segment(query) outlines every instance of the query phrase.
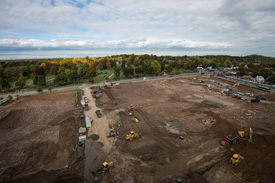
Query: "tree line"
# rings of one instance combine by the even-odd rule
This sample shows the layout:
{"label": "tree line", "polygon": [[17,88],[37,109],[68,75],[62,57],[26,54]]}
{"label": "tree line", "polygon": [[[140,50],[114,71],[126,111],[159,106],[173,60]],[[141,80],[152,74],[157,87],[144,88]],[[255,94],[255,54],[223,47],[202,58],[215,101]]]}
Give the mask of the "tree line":
{"label": "tree line", "polygon": [[[112,70],[115,76],[115,79],[119,79],[122,77],[130,78],[134,77],[149,76],[168,74],[179,74],[184,70],[195,70],[198,66],[207,67],[211,66],[213,68],[224,67],[239,66],[239,75],[245,75],[251,71],[252,76],[261,75],[268,79],[271,82],[275,83],[275,78],[274,74],[275,68],[275,58],[271,57],[266,57],[257,55],[253,55],[244,57],[238,57],[223,55],[216,56],[212,55],[202,56],[172,56],[140,55],[130,54],[132,55],[116,55],[109,57],[89,58],[88,56],[84,58],[58,59],[21,60],[7,61],[0,61],[0,88],[1,92],[7,91],[11,89],[11,83],[14,82],[15,88],[20,89],[26,87],[26,79],[31,79],[34,85],[42,87],[61,86],[82,81],[86,81],[93,82],[95,78],[99,75],[97,71]],[[55,76],[52,82],[47,82],[46,78],[47,75]]]}

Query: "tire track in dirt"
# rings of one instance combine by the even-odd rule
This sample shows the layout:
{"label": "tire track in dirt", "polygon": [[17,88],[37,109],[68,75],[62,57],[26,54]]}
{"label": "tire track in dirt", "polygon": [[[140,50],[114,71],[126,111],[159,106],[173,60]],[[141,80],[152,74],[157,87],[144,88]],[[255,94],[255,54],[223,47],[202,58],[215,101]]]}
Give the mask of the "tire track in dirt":
{"label": "tire track in dirt", "polygon": [[[169,142],[165,139],[163,138],[159,135],[157,137],[153,135],[150,135],[150,137],[154,139],[157,142],[163,146],[170,150],[177,150],[177,147],[169,144],[171,144],[171,142]],[[159,134],[162,134],[160,130],[156,127],[150,123],[150,120],[148,116],[140,109],[135,109],[135,111],[137,111],[143,118],[146,123],[151,129],[153,131],[157,132]]]}

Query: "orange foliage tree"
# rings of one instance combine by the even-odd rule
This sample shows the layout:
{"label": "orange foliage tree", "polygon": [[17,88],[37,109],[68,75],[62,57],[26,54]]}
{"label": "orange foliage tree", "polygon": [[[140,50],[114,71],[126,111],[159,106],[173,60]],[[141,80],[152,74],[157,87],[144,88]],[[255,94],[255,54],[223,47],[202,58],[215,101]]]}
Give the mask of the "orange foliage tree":
{"label": "orange foliage tree", "polygon": [[111,67],[111,62],[109,61],[107,61],[106,65],[109,70]]}

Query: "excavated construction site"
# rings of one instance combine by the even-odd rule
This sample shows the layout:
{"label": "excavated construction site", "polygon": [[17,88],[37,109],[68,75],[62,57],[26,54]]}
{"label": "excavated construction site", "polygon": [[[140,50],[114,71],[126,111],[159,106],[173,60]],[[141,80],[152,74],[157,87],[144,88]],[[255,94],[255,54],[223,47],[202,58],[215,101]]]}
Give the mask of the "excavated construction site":
{"label": "excavated construction site", "polygon": [[[195,81],[192,77],[162,79],[123,84],[115,84],[99,87],[83,88],[84,94],[89,100],[89,109],[84,111],[84,114],[93,120],[92,126],[87,128],[85,148],[78,147],[79,127],[85,127],[85,121],[79,118],[79,114],[83,112],[83,108],[75,108],[76,91],[43,95],[22,98],[7,107],[1,108],[0,115],[0,147],[0,158],[1,182],[116,182],[120,183],[149,182],[168,183],[173,182],[194,183],[203,182],[207,183],[274,182],[275,176],[273,172],[275,168],[275,96],[271,93],[242,86],[230,88],[229,94],[220,92],[223,85],[225,86],[234,84],[211,77],[204,76]],[[238,135],[238,130],[243,130],[252,128],[252,143],[245,138],[240,138],[234,143],[226,147],[219,144],[225,135]],[[104,176],[90,173],[98,170],[105,161],[112,161],[114,165]],[[233,154],[239,154],[245,158],[237,166],[232,165],[229,161]],[[129,141],[124,138],[131,131],[138,133],[142,137]],[[246,101],[231,97],[238,92],[248,93]],[[249,99],[254,99],[251,95],[262,95],[259,103],[251,103]],[[95,100],[91,95],[96,91],[101,91],[103,96]],[[111,125],[115,126],[116,137],[109,137]],[[134,104],[133,110],[128,110],[128,106]],[[139,118],[139,122],[132,121],[133,117]],[[103,116],[95,114],[99,109]]]}

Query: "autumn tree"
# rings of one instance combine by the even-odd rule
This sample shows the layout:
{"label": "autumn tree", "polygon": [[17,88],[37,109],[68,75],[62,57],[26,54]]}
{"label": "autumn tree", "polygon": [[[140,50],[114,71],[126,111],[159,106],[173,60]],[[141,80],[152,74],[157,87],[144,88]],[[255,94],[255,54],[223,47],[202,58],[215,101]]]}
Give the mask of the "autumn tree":
{"label": "autumn tree", "polygon": [[110,61],[107,61],[106,63],[107,69],[110,69],[112,66]]}
{"label": "autumn tree", "polygon": [[89,63],[89,64],[92,76],[95,76],[96,74],[96,70],[95,66],[94,61],[90,62]]}
{"label": "autumn tree", "polygon": [[16,82],[15,80],[15,86],[19,88],[20,89],[24,87],[25,85],[25,79],[22,75],[21,78],[20,76]]}
{"label": "autumn tree", "polygon": [[132,63],[136,66],[140,66],[140,60],[139,59],[135,59],[134,63]]}
{"label": "autumn tree", "polygon": [[51,74],[57,74],[58,67],[56,65],[52,65],[54,66],[51,66],[50,71]]}
{"label": "autumn tree", "polygon": [[46,69],[46,63],[41,63],[40,67],[41,66],[45,71]]}
{"label": "autumn tree", "polygon": [[103,70],[103,65],[104,64],[100,63],[99,62],[98,67],[100,70]]}

